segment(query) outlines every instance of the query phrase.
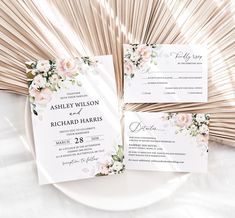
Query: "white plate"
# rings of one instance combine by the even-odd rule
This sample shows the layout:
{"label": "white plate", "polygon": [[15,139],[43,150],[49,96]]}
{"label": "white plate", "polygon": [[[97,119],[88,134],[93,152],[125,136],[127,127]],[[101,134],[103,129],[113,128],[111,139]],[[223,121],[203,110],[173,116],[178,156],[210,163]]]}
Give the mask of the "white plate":
{"label": "white plate", "polygon": [[[130,171],[126,170],[125,174],[105,177],[98,177],[84,180],[52,184],[65,194],[76,201],[89,206],[100,209],[112,211],[119,211],[130,210],[145,207],[166,197],[171,194],[186,181],[190,174],[177,173],[142,171]],[[25,121],[26,133],[31,151],[35,158],[35,153],[32,130],[30,110],[28,100],[27,100],[25,108]]]}

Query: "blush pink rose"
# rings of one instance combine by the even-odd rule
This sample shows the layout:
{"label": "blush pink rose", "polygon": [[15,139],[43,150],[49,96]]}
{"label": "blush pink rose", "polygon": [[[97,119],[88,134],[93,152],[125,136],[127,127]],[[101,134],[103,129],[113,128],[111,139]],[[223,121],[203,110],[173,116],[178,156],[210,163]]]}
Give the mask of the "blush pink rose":
{"label": "blush pink rose", "polygon": [[109,173],[109,163],[108,162],[104,162],[106,163],[102,163],[99,167],[99,170],[101,174],[108,175]]}
{"label": "blush pink rose", "polygon": [[141,56],[143,61],[145,62],[149,61],[149,60],[151,56],[152,51],[150,47],[148,46],[140,46],[138,49],[139,53]]}
{"label": "blush pink rose", "polygon": [[78,65],[75,59],[63,59],[65,60],[61,60],[58,65],[58,72],[64,75],[65,76],[71,77],[75,75],[77,73],[78,69]]}
{"label": "blush pink rose", "polygon": [[182,127],[186,127],[186,128],[190,126],[192,122],[192,115],[190,114],[180,113],[178,114],[177,114],[175,119],[176,123],[176,125],[182,128]]}
{"label": "blush pink rose", "polygon": [[40,91],[34,88],[31,88],[29,91],[29,95],[33,97],[34,97],[40,94]]}
{"label": "blush pink rose", "polygon": [[42,105],[46,105],[47,103],[51,101],[52,96],[52,92],[49,88],[45,88],[40,91],[38,91],[34,92],[35,96],[34,95],[35,99],[35,103]]}
{"label": "blush pink rose", "polygon": [[124,72],[128,75],[132,74],[134,66],[133,65],[131,62],[125,62],[124,65]]}

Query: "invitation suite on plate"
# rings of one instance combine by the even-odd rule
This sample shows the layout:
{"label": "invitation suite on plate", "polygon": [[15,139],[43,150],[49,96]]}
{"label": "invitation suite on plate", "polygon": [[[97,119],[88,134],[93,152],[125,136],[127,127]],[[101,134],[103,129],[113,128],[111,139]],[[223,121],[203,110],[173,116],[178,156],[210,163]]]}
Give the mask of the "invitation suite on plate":
{"label": "invitation suite on plate", "polygon": [[165,171],[188,172],[206,172],[207,170],[208,147],[209,129],[208,127],[210,118],[208,114],[194,114],[180,113],[130,112],[126,112],[125,115],[124,146],[125,148],[124,152],[126,169],[141,170],[156,170]]}
{"label": "invitation suite on plate", "polygon": [[205,46],[201,45],[157,44],[124,44],[124,99],[125,103],[143,103],[166,102],[207,102],[207,51]]}
{"label": "invitation suite on plate", "polygon": [[98,56],[93,59],[88,57],[58,60],[44,60],[27,62],[26,64],[29,89],[29,95],[31,107],[37,166],[40,184],[54,183],[59,182],[120,173],[124,170],[123,159],[123,146],[121,146],[120,123],[116,90],[115,76],[113,67],[112,56]]}

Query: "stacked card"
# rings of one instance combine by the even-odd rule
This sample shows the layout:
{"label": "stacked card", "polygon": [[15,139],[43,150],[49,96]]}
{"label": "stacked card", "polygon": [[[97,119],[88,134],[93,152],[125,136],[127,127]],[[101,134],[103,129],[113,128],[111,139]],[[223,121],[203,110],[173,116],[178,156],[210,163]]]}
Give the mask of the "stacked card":
{"label": "stacked card", "polygon": [[[124,168],[132,170],[153,170],[187,172],[206,172],[207,166],[209,126],[209,114],[182,113],[124,112],[124,148],[121,142],[122,140],[114,70],[111,56],[98,56],[94,58],[88,57],[54,60],[43,60],[31,61],[26,63],[32,119],[39,179],[40,184],[53,183],[100,176],[119,174],[123,172]],[[149,44],[141,45],[132,44],[124,46],[124,103],[198,102],[207,102],[207,60],[205,47],[201,45],[171,45]]]}
{"label": "stacked card", "polygon": [[[209,126],[209,114],[170,113],[125,112],[125,132],[124,136],[125,142],[125,163],[127,169],[142,170],[155,170],[185,172],[206,172],[207,168]],[[146,44],[142,45],[134,44],[126,44],[124,47],[124,99],[125,103],[136,103],[199,102],[207,102],[207,55],[205,46],[199,45],[188,45]]]}
{"label": "stacked card", "polygon": [[116,90],[116,86],[112,60],[112,56],[99,56],[94,59],[86,57],[80,58],[57,60],[45,60],[26,62],[29,87],[29,97],[31,105],[33,128],[36,152],[36,157],[39,179],[39,184],[54,183],[64,181],[121,173],[124,169],[123,160],[123,147],[121,144],[120,126]]}
{"label": "stacked card", "polygon": [[125,77],[124,84],[124,101],[127,103],[145,103],[188,102],[207,102],[207,59],[205,46],[197,45],[173,45],[163,44],[139,45],[133,44],[131,45],[124,45],[124,73]]}

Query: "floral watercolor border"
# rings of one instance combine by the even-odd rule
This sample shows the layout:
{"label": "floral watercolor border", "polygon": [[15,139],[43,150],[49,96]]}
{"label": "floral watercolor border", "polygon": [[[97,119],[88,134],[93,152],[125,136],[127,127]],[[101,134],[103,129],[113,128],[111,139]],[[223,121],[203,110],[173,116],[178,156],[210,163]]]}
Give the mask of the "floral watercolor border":
{"label": "floral watercolor border", "polygon": [[107,160],[99,164],[98,169],[98,171],[95,176],[105,176],[109,175],[118,174],[122,173],[125,169],[124,160],[124,150],[122,145],[118,145],[118,149],[115,154],[111,155],[111,160],[109,161]]}
{"label": "floral watercolor border", "polygon": [[166,113],[163,117],[164,121],[165,120],[171,121],[172,125],[176,127],[176,131],[175,132],[176,134],[183,133],[187,134],[194,138],[198,146],[202,145],[206,148],[206,152],[208,152],[209,129],[210,114],[201,114],[177,113]]}
{"label": "floral watercolor border", "polygon": [[38,116],[41,110],[46,107],[47,104],[51,101],[53,92],[56,92],[62,88],[66,88],[66,83],[70,82],[69,83],[73,85],[81,86],[81,84],[77,77],[80,73],[85,73],[94,70],[97,66],[98,62],[92,58],[88,57],[83,57],[79,58],[75,58],[56,60],[42,60],[26,62],[26,72],[29,89],[29,96],[30,102],[32,107],[31,108],[34,115]]}
{"label": "floral watercolor border", "polygon": [[156,61],[157,54],[158,56],[157,51],[159,47],[159,45],[155,44],[124,44],[124,74],[126,78],[132,78],[134,77],[136,72],[148,72],[150,68],[150,64],[158,65],[157,64],[157,59]]}

